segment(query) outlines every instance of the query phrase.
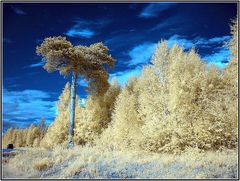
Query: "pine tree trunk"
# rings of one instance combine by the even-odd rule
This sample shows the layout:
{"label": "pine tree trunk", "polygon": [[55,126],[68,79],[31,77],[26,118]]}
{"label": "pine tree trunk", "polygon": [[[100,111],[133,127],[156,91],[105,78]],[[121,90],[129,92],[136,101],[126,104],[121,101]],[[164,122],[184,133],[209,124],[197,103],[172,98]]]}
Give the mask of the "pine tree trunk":
{"label": "pine tree trunk", "polygon": [[70,122],[68,143],[68,147],[70,150],[73,146],[73,142],[74,128],[75,111],[75,107],[76,91],[76,83],[77,77],[76,73],[73,72],[72,79],[71,90],[70,107]]}

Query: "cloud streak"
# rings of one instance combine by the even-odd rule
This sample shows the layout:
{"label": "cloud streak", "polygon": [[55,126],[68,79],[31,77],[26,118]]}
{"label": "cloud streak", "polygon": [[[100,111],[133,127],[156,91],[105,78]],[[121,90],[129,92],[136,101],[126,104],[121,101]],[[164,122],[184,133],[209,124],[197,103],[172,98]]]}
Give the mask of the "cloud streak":
{"label": "cloud streak", "polygon": [[182,47],[186,50],[188,50],[194,47],[197,48],[205,48],[209,49],[212,48],[214,52],[213,54],[209,54],[202,56],[202,59],[206,62],[207,62],[209,66],[211,65],[215,65],[219,68],[225,68],[227,65],[230,59],[230,51],[225,47],[224,46],[226,42],[230,40],[231,37],[229,36],[215,37],[208,39],[199,37],[192,40],[185,39],[183,36],[175,35],[168,39],[168,45],[170,49],[173,45],[174,44],[176,44]]}
{"label": "cloud streak", "polygon": [[65,33],[64,34],[70,37],[81,38],[86,39],[91,38],[97,34],[98,33],[94,30],[100,29],[109,23],[111,21],[104,19],[100,19],[95,21],[83,19],[78,18],[73,21],[74,23],[74,25]]}
{"label": "cloud streak", "polygon": [[209,39],[201,38],[196,38],[193,40],[195,45],[205,47],[210,47],[210,45],[215,45],[213,44],[220,45],[218,44],[223,45],[226,44],[224,43],[230,40],[232,38],[229,36],[223,36],[221,37],[214,37]]}
{"label": "cloud streak", "polygon": [[147,5],[139,15],[139,17],[144,18],[152,18],[156,17],[162,12],[169,9],[170,8],[176,5],[176,3],[152,3],[148,5]]}
{"label": "cloud streak", "polygon": [[66,35],[70,37],[85,38],[90,38],[94,36],[95,34],[95,32],[89,29],[84,29],[72,28],[74,29],[70,29],[67,33],[66,31]]}
{"label": "cloud streak", "polygon": [[144,44],[140,44],[131,49],[128,54],[129,54],[130,60],[127,62],[128,66],[132,66],[141,64],[145,64],[148,63],[154,52],[156,48],[157,44],[155,43],[142,43]]}
{"label": "cloud streak", "polygon": [[231,36],[224,36],[220,37],[215,37],[208,40],[210,44],[211,43],[212,44],[217,43],[221,43],[227,41],[229,41],[231,38]]}
{"label": "cloud streak", "polygon": [[16,14],[21,15],[27,15],[27,13],[21,9],[17,7],[13,6],[11,6],[12,9]]}
{"label": "cloud streak", "polygon": [[185,49],[189,49],[193,47],[194,47],[194,41],[193,41],[186,39],[182,36],[176,35],[171,36],[168,40],[168,47],[170,48],[175,44],[176,44],[184,48]]}
{"label": "cloud streak", "polygon": [[215,65],[219,68],[221,68],[221,69],[226,67],[227,66],[230,59],[230,51],[228,49],[224,48],[223,48],[218,51],[212,54],[204,56],[203,59],[204,60],[208,62],[208,65]]}
{"label": "cloud streak", "polygon": [[130,77],[138,77],[140,75],[141,71],[141,67],[139,66],[137,66],[137,67],[133,69],[129,69],[124,71],[120,71],[115,73],[110,74],[109,81],[110,82],[114,79],[112,78],[116,78],[119,84],[121,85],[125,85],[128,81]]}
{"label": "cloud streak", "polygon": [[180,46],[184,48],[185,49],[189,49],[194,47],[197,48],[210,48],[212,45],[217,46],[221,46],[225,44],[225,42],[229,41],[231,37],[229,36],[215,37],[208,39],[200,37],[198,37],[192,40],[188,39],[187,39],[183,36],[181,36],[176,34],[172,36],[168,39],[168,46],[171,47],[172,47],[174,43],[175,43]]}
{"label": "cloud streak", "polygon": [[56,114],[56,106],[55,108],[56,101],[50,101],[51,95],[51,93],[49,93],[39,90],[34,90],[28,89],[21,91],[10,91],[3,87],[3,121],[6,126],[9,122],[17,121],[18,122],[20,127],[37,120],[42,118],[43,117],[47,120],[53,120]]}
{"label": "cloud streak", "polygon": [[31,68],[42,67],[44,64],[44,62],[42,61],[40,62],[23,67],[26,68]]}

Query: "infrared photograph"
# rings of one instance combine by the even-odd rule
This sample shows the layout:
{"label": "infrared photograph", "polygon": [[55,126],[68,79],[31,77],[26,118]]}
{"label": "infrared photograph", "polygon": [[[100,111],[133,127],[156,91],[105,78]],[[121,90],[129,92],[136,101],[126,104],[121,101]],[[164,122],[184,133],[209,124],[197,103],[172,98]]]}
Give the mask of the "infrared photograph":
{"label": "infrared photograph", "polygon": [[186,2],[164,1],[146,2],[142,1],[76,2],[9,2],[1,2],[1,56],[2,96],[1,101],[2,109],[1,140],[2,146],[1,179],[158,179],[238,179],[238,73],[239,1],[221,2]]}

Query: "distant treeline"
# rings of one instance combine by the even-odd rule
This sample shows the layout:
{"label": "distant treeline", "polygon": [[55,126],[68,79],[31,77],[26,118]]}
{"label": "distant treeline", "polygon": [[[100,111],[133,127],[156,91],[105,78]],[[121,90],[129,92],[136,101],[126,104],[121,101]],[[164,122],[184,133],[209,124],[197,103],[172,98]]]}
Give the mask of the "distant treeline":
{"label": "distant treeline", "polygon": [[28,127],[29,128],[21,129],[15,129],[11,128],[4,134],[3,139],[3,148],[7,148],[8,143],[9,144],[13,144],[14,147],[38,147],[40,143],[40,142],[44,136],[44,135],[46,132],[47,128],[45,124],[45,120],[43,118],[39,124],[40,125],[34,126],[33,124]]}

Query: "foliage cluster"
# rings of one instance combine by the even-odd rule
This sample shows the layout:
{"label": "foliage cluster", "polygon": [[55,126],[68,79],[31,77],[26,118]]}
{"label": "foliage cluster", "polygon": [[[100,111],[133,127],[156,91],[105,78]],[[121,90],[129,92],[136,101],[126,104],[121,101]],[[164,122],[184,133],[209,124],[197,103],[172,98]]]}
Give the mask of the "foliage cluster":
{"label": "foliage cluster", "polygon": [[28,127],[29,128],[23,129],[16,129],[10,128],[5,134],[2,139],[3,143],[3,145],[2,143],[3,148],[7,148],[8,143],[9,144],[13,144],[14,148],[17,147],[38,147],[41,141],[45,134],[46,130],[45,120],[43,118],[39,124],[40,125],[34,126],[33,124]]}

